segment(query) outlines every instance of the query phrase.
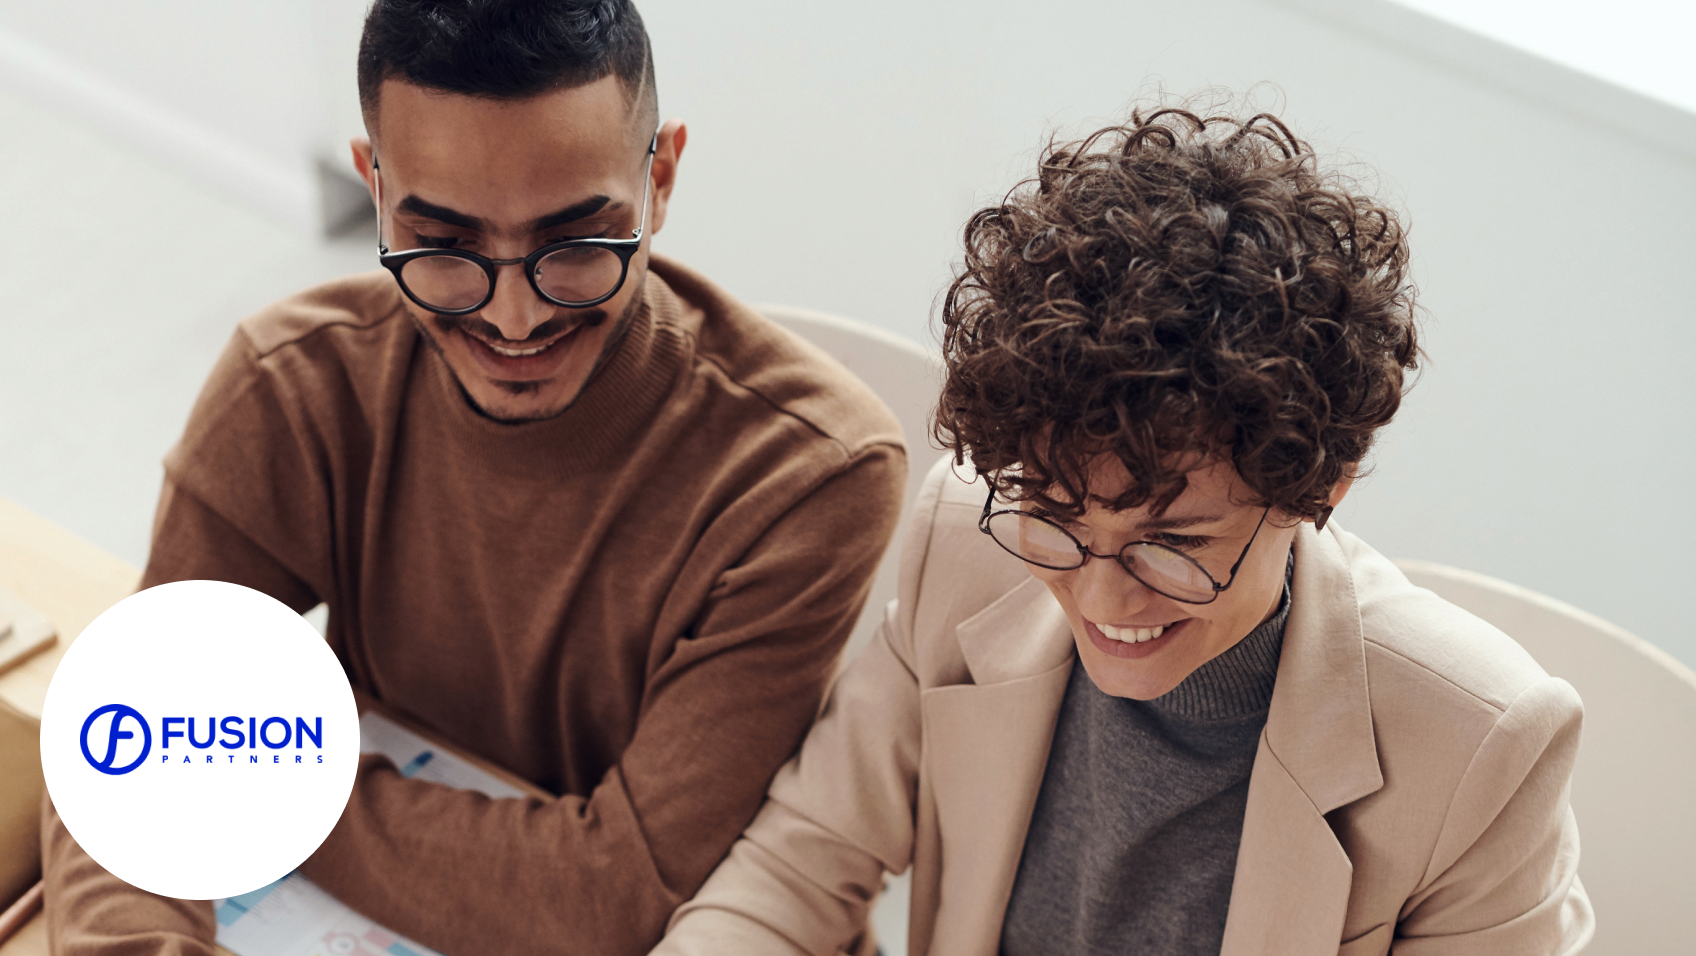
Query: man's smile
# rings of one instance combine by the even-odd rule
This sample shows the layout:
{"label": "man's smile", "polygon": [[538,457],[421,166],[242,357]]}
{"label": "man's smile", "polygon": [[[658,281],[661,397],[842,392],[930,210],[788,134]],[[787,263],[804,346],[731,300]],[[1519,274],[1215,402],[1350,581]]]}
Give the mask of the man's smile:
{"label": "man's smile", "polygon": [[535,380],[553,377],[573,350],[567,346],[579,340],[578,332],[592,323],[582,321],[542,342],[501,340],[491,341],[461,326],[454,329],[484,372],[494,379],[505,381]]}
{"label": "man's smile", "polygon": [[554,343],[544,345],[526,349],[509,349],[494,345],[490,343],[484,343],[500,355],[510,357],[524,357],[539,354]]}

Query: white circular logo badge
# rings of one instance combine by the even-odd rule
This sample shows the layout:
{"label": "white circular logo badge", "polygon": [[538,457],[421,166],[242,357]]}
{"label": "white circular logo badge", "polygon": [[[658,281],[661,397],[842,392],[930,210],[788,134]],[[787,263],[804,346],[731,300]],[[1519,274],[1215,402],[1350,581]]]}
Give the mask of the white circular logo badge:
{"label": "white circular logo badge", "polygon": [[357,767],[360,736],[356,706],[342,667],[317,631],[299,615],[269,596],[228,582],[188,581],[157,586],[123,599],[90,624],[68,649],[49,686],[41,721],[41,756],[48,791],[67,830],[96,862],[124,881],[157,895],[196,900],[236,896],[269,884],[293,870],[323,842],[346,807]]}

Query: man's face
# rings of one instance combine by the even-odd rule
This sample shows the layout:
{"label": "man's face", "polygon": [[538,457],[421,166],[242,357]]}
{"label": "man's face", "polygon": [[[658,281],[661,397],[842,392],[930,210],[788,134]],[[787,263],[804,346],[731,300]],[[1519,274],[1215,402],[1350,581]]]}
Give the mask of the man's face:
{"label": "man's face", "polygon": [[[432,91],[392,78],[382,85],[373,143],[354,141],[355,162],[375,194],[379,175],[388,249],[456,248],[499,259],[522,258],[544,244],[577,237],[630,238],[642,217],[643,175],[652,129],[638,130],[619,78],[610,75],[592,83],[520,100],[493,100]],[[574,400],[638,306],[649,255],[645,240],[617,294],[590,309],[563,308],[540,298],[529,284],[521,264],[500,267],[492,300],[476,313],[456,317],[430,313],[408,300],[405,305],[479,411],[498,420],[532,420],[557,415]],[[686,133],[674,120],[661,131],[653,168],[645,239],[660,230]]]}
{"label": "man's face", "polygon": [[[1075,571],[1055,571],[1026,565],[1050,590],[1067,613],[1081,661],[1095,684],[1108,695],[1148,700],[1169,692],[1200,666],[1236,644],[1277,610],[1296,525],[1273,511],[1255,535],[1263,510],[1229,464],[1215,461],[1188,473],[1188,487],[1161,516],[1151,515],[1149,506],[1114,513],[1092,502],[1084,514],[1065,527],[1095,554],[1115,554],[1126,543],[1148,540],[1166,544],[1194,557],[1220,584],[1229,579],[1231,565],[1254,536],[1234,583],[1210,604],[1186,604],[1158,594],[1134,579],[1116,560],[1092,558]],[[1092,492],[1110,500],[1123,490],[1128,476],[1116,459],[1104,458],[1091,471]],[[1152,628],[1163,628],[1151,641],[1135,642]]]}

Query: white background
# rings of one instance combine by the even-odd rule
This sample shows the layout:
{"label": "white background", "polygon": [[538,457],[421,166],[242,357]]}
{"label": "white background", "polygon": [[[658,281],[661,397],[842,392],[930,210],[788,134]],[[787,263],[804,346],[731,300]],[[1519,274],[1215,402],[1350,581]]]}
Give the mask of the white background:
{"label": "white background", "polygon": [[[1339,519],[1389,555],[1435,560],[1499,576],[1599,613],[1696,664],[1696,643],[1682,599],[1696,573],[1696,517],[1687,488],[1696,457],[1690,360],[1696,340],[1690,285],[1696,244],[1696,126],[1692,116],[1380,1],[1107,0],[820,4],[651,0],[642,6],[657,48],[662,113],[686,117],[692,132],[670,225],[655,245],[700,267],[744,297],[835,311],[924,341],[967,214],[1022,176],[1047,129],[1082,130],[1118,113],[1139,91],[1276,83],[1261,93],[1318,145],[1381,171],[1380,189],[1409,211],[1431,360],[1399,419],[1383,437],[1373,476],[1353,493]],[[0,314],[0,445],[76,464],[53,472],[0,464],[0,491],[139,562],[162,455],[229,326],[280,281],[312,274],[289,244],[311,218],[221,167],[200,166],[107,117],[110,149],[138,151],[289,226],[275,229],[223,205],[203,218],[292,264],[259,274],[230,242],[211,241],[200,267],[221,299],[163,306],[160,291],[118,310],[61,307],[48,260],[10,300],[33,306]],[[291,196],[309,189],[311,169],[354,124],[351,51],[359,4],[346,0],[171,0],[45,4],[6,0],[0,4],[0,63],[19,102],[48,103],[55,116],[104,116],[22,66],[18,49],[49,52],[60,67],[120,89],[267,166]],[[7,242],[72,251],[83,237],[110,238],[110,222],[66,223],[82,188],[70,188]],[[124,235],[150,239],[147,221],[123,223]],[[53,147],[10,144],[6,158]],[[333,263],[375,262],[364,251]]]}
{"label": "white background", "polygon": [[1696,110],[1696,56],[1691,56],[1691,40],[1696,37],[1696,5],[1683,0],[1518,0],[1396,0],[1403,5],[1477,31],[1527,51],[1541,55],[1686,110]]}

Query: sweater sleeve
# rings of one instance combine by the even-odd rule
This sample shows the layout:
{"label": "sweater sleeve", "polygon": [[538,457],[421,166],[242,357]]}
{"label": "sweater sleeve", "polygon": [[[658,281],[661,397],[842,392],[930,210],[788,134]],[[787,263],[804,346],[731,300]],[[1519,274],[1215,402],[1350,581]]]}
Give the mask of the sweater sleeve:
{"label": "sweater sleeve", "polygon": [[776,775],[763,808],[698,893],[676,911],[654,956],[833,956],[865,930],[871,904],[881,890],[884,872],[904,872],[914,860],[922,724],[913,625],[944,473],[936,469],[923,487],[903,549],[899,590],[867,648],[842,674],[799,752]]}
{"label": "sweater sleeve", "polygon": [[795,759],[780,771],[764,807],[697,895],[678,909],[655,956],[829,956],[843,951],[866,928],[870,905],[881,889],[885,871],[903,872],[911,861],[920,727],[917,680],[899,651],[892,613],[833,690],[827,708]]}
{"label": "sweater sleeve", "polygon": [[65,829],[50,801],[44,796],[42,822],[45,899],[49,953],[60,956],[214,956],[215,926],[211,902],[179,900],[147,893],[113,876],[85,853]]}
{"label": "sweater sleeve", "polygon": [[773,523],[746,554],[723,572],[690,634],[653,673],[632,742],[589,796],[497,800],[402,777],[386,762],[368,759],[362,766],[349,804],[335,830],[302,871],[333,894],[356,901],[364,914],[447,953],[474,953],[496,948],[505,953],[636,954],[657,942],[674,907],[691,896],[757,811],[772,775],[797,746],[811,721],[898,516],[906,459],[897,447],[878,445],[863,452]]}

